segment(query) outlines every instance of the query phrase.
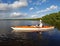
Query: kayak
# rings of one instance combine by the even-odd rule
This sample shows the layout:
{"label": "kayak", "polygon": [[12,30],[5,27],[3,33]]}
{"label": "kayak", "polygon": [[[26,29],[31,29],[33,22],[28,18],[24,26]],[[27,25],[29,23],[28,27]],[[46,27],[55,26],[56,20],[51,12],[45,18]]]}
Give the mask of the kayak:
{"label": "kayak", "polygon": [[53,30],[54,28],[54,26],[45,26],[41,27],[37,26],[16,26],[14,27],[10,27],[14,30],[12,31],[19,32],[35,32],[46,31]]}

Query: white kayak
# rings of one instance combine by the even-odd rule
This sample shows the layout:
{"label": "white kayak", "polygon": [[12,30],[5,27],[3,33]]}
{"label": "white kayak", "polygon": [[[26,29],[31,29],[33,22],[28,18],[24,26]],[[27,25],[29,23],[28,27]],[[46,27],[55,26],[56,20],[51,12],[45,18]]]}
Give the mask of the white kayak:
{"label": "white kayak", "polygon": [[12,31],[19,32],[35,32],[46,31],[53,30],[54,28],[54,26],[46,26],[42,27],[36,26],[16,26],[14,27],[10,27],[14,30]]}

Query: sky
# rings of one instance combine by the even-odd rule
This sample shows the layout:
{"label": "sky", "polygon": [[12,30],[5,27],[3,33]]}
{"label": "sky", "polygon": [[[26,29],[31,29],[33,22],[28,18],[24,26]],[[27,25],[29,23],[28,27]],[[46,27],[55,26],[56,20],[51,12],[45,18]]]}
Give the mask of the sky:
{"label": "sky", "polygon": [[17,19],[30,18],[37,18],[42,17],[48,14],[53,13],[60,11],[60,0],[0,0],[0,19]]}

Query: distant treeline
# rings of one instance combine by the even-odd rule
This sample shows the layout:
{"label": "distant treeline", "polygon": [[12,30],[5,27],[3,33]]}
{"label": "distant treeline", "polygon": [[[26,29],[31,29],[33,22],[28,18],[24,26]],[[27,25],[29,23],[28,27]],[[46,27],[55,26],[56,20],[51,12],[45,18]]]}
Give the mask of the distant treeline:
{"label": "distant treeline", "polygon": [[52,13],[48,15],[43,16],[42,18],[43,22],[47,23],[48,24],[52,25],[59,29],[60,29],[60,11],[56,13]]}

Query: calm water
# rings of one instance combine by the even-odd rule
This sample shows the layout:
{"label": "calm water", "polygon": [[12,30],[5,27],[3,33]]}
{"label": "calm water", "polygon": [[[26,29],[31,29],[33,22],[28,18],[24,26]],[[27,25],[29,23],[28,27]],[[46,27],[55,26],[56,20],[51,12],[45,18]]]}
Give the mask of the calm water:
{"label": "calm water", "polygon": [[[12,32],[13,30],[9,27],[13,26],[26,25],[34,25],[39,24],[39,21],[35,21],[27,20],[0,20],[0,45],[2,45],[6,46],[4,45],[9,46],[60,46],[60,31],[59,30],[55,28],[54,30],[46,32],[42,32],[42,34],[40,34],[36,32],[26,33]],[[8,44],[7,45],[7,43],[8,43]]]}

